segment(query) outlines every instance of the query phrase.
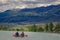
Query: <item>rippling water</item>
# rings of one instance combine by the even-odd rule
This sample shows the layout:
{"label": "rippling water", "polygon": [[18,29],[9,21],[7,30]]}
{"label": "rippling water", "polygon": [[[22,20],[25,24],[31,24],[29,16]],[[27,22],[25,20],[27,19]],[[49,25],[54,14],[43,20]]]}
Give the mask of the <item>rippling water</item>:
{"label": "rippling water", "polygon": [[[48,33],[36,32],[26,32],[24,33],[30,35],[28,37],[20,38],[22,37],[15,38],[11,36],[16,32],[14,31],[0,31],[0,40],[60,40],[60,34]],[[20,31],[19,33],[21,33]]]}

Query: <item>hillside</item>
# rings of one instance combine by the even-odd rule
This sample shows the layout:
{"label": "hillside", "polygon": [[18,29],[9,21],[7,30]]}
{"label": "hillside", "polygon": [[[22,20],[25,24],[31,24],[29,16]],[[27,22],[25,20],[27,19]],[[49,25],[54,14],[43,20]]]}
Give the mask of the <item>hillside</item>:
{"label": "hillside", "polygon": [[11,23],[35,23],[48,22],[60,22],[60,5],[52,5],[45,7],[41,7],[31,8],[19,9],[5,10],[7,11],[1,12],[0,13],[0,23],[8,23],[6,22]]}

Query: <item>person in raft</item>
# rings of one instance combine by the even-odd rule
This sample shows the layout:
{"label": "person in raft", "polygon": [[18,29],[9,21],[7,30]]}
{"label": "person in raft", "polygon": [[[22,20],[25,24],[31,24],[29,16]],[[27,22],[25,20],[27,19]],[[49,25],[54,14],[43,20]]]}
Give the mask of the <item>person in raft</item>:
{"label": "person in raft", "polygon": [[21,37],[24,37],[24,32],[22,32],[21,35]]}
{"label": "person in raft", "polygon": [[17,32],[15,33],[16,37],[19,37],[19,33]]}

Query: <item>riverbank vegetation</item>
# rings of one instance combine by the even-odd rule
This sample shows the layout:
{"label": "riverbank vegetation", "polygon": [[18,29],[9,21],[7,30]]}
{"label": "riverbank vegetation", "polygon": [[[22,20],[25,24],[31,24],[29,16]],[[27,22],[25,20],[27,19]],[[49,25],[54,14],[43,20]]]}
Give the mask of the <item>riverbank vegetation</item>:
{"label": "riverbank vegetation", "polygon": [[23,31],[36,32],[52,32],[59,33],[60,31],[60,23],[57,23],[55,24],[51,22],[52,23],[47,23],[43,25],[44,26],[34,24],[30,26],[18,27],[17,28],[15,27],[16,28],[10,27],[2,27],[2,25],[0,25],[0,30],[13,31]]}

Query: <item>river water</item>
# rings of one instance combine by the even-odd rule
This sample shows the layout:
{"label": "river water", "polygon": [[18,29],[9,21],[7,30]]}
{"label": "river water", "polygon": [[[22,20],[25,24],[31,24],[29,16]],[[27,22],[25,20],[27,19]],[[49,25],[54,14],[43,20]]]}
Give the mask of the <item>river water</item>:
{"label": "river water", "polygon": [[[25,38],[18,37],[16,38],[12,36],[16,31],[0,31],[0,40],[60,40],[60,34],[50,33],[37,32],[25,32],[25,34],[28,34],[28,37],[23,37]],[[21,33],[20,31],[19,33]]]}

